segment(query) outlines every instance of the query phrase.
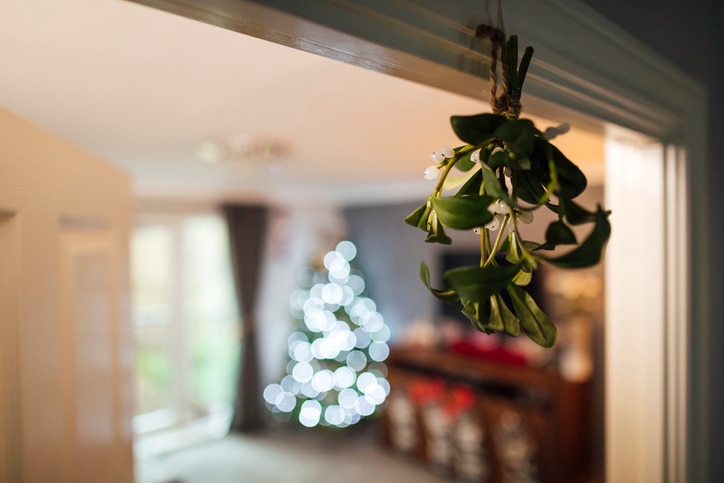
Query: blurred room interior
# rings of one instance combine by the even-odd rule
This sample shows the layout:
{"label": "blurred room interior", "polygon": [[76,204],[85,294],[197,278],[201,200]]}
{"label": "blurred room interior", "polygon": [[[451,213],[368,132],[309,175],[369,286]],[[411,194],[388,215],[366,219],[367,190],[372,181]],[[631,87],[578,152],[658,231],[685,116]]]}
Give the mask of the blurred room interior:
{"label": "blurred room interior", "polygon": [[[446,269],[476,259],[478,239],[473,233],[454,232],[455,248],[425,243],[419,232],[402,221],[427,197],[431,184],[422,178],[432,150],[460,144],[449,126],[449,115],[488,112],[487,101],[379,72],[141,5],[155,2],[71,1],[15,5],[5,34],[24,49],[0,51],[13,73],[0,98],[7,126],[15,123],[15,115],[109,162],[128,177],[131,199],[127,252],[119,258],[129,266],[126,314],[130,326],[120,331],[134,349],[113,371],[114,378],[132,366],[132,415],[122,421],[129,395],[86,400],[88,410],[111,408],[118,419],[107,432],[132,430],[134,470],[137,483],[399,481],[606,482],[606,375],[607,265],[572,272],[543,267],[529,286],[560,331],[556,348],[544,350],[525,338],[481,334],[458,312],[431,296],[419,279],[419,263],[427,262],[435,286]],[[611,185],[611,152],[643,157],[653,138],[586,116],[538,103],[526,115],[542,129],[569,122],[571,131],[556,139],[556,145],[586,173],[589,187],[579,202],[590,210],[618,195]],[[313,343],[322,329],[311,323],[305,308],[318,303],[347,313],[339,330],[347,337],[331,355]],[[73,229],[106,228],[105,219],[84,208],[91,218],[66,220]],[[259,223],[233,225],[236,212],[258,208]],[[526,230],[533,238],[542,236],[551,219],[541,215]],[[333,409],[318,404],[328,392],[339,398]],[[619,259],[619,277],[637,250]],[[347,269],[336,276],[330,253]],[[340,291],[339,299],[322,292],[326,284]],[[46,88],[38,79],[51,79],[56,83]],[[337,361],[330,372],[323,360]]]}

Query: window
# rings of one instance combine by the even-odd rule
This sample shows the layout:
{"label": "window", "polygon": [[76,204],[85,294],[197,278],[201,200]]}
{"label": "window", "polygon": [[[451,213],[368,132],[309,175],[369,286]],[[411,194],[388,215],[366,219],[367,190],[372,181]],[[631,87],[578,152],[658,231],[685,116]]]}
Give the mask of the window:
{"label": "window", "polygon": [[136,362],[136,391],[134,429],[137,434],[147,434],[154,431],[196,425],[208,425],[225,430],[228,426],[235,385],[234,377],[238,361],[238,314],[231,271],[227,231],[223,218],[216,213],[185,215],[151,215],[140,217],[134,230],[132,241],[132,296]]}

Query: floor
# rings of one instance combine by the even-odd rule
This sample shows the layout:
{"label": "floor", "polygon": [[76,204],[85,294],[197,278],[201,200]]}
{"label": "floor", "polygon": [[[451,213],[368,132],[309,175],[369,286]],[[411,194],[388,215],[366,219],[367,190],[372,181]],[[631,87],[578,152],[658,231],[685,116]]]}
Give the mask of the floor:
{"label": "floor", "polygon": [[315,429],[289,427],[277,427],[263,433],[252,435],[233,435],[163,454],[137,458],[137,483],[331,483],[335,482],[358,483],[373,481],[377,483],[440,483],[450,481],[445,475],[439,474],[415,461],[408,456],[391,451],[382,444],[374,425],[364,425],[343,430]]}

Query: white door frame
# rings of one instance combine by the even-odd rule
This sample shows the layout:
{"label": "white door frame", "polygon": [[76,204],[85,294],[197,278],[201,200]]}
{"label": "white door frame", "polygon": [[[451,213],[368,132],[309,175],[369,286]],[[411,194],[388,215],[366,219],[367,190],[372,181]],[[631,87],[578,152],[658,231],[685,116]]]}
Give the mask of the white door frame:
{"label": "white door frame", "polygon": [[[703,87],[579,0],[518,0],[504,3],[505,28],[509,34],[519,34],[521,47],[531,44],[537,50],[526,83],[524,97],[525,110],[554,119],[568,119],[572,124],[603,132],[613,124],[651,137],[662,145],[661,162],[665,166],[663,219],[666,234],[662,243],[666,306],[661,308],[664,319],[657,329],[656,349],[662,356],[658,387],[644,381],[663,401],[663,416],[654,421],[652,430],[666,439],[653,457],[666,481],[707,481],[708,455],[706,373],[708,365],[705,340],[711,321],[706,263],[710,249],[706,241],[707,202],[705,145],[706,97]],[[382,3],[363,0],[236,0],[206,0],[191,7],[178,0],[135,0],[142,3],[264,39],[480,99],[485,90],[483,81],[489,62],[483,42],[474,39],[474,28],[495,18],[494,3],[480,0],[388,0]],[[608,466],[610,481],[617,481],[616,469]],[[630,363],[637,364],[634,353]]]}

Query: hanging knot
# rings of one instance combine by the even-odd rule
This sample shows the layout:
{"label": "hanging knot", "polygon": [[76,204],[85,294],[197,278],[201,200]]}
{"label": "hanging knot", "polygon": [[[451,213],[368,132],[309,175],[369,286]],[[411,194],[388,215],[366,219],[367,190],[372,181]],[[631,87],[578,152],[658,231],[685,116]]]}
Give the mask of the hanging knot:
{"label": "hanging knot", "polygon": [[[522,106],[519,100],[511,96],[509,90],[509,76],[506,47],[506,38],[503,30],[484,24],[480,24],[476,29],[476,38],[491,39],[490,88],[489,100],[491,108],[495,114],[499,114],[511,117],[517,118],[522,110]],[[498,96],[498,62],[499,54],[501,59],[502,82],[501,83],[501,94]]]}
{"label": "hanging knot", "polygon": [[522,109],[522,105],[520,101],[514,98],[506,92],[499,97],[492,100],[491,105],[495,113],[515,118],[518,118]]}

